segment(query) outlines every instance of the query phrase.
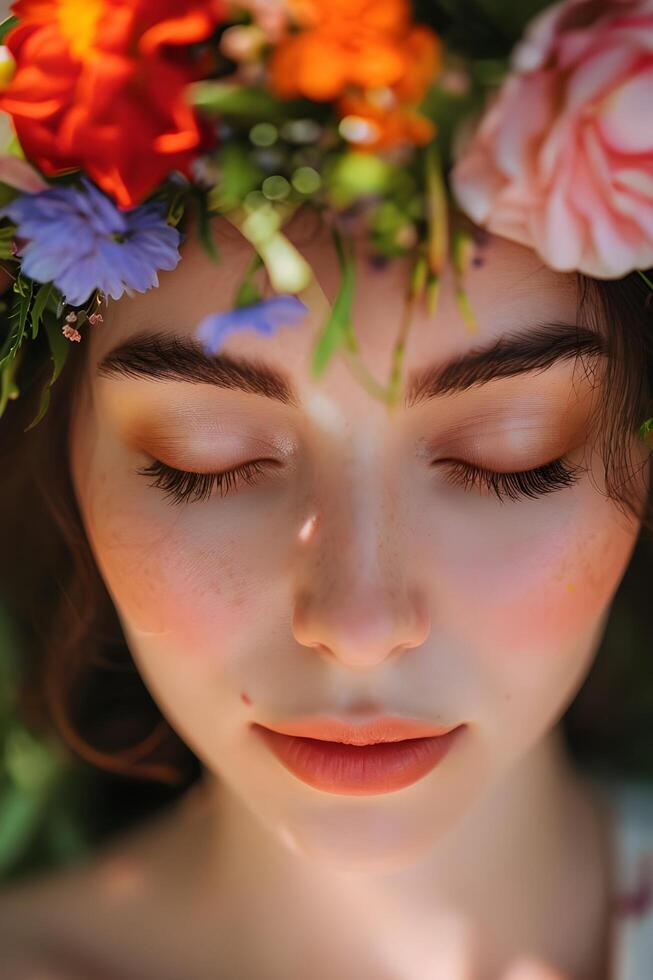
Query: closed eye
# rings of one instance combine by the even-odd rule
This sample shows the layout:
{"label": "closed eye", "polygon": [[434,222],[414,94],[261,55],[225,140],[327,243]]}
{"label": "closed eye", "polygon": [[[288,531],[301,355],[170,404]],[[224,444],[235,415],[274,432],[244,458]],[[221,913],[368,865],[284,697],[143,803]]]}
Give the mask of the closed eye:
{"label": "closed eye", "polygon": [[238,489],[241,481],[251,485],[256,485],[261,475],[271,468],[282,465],[276,459],[259,459],[238,466],[226,471],[207,473],[198,473],[181,470],[171,467],[159,460],[154,460],[147,466],[136,471],[139,475],[155,477],[149,486],[160,488],[171,499],[173,504],[179,504],[208,499],[216,488],[222,498],[232,491]]}
{"label": "closed eye", "polygon": [[434,465],[446,464],[445,481],[469,491],[476,489],[484,493],[494,493],[501,502],[506,497],[514,501],[523,498],[534,498],[569,487],[576,483],[585,471],[583,467],[571,465],[564,456],[550,462],[529,470],[510,472],[497,472],[460,461],[438,460]]}
{"label": "closed eye", "polygon": [[[585,470],[581,467],[571,465],[563,457],[529,470],[509,472],[497,472],[458,460],[438,460],[433,464],[446,466],[445,481],[468,492],[476,490],[484,494],[493,494],[502,502],[507,498],[514,501],[523,498],[536,498],[574,485]],[[139,475],[154,478],[149,485],[160,489],[176,504],[187,503],[209,498],[216,488],[222,498],[239,488],[241,481],[251,486],[257,485],[263,475],[271,469],[283,465],[274,459],[258,459],[225,471],[206,473],[199,473],[181,470],[171,467],[159,460],[154,460],[147,466],[136,470]]]}

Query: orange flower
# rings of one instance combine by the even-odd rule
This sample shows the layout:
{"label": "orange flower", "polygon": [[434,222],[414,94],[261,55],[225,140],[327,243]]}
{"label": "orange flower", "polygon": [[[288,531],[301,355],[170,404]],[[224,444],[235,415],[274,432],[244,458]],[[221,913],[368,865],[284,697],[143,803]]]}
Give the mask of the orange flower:
{"label": "orange flower", "polygon": [[415,109],[441,67],[441,47],[439,39],[429,27],[412,24],[410,17],[410,6],[403,0],[289,0],[291,14],[303,30],[286,38],[272,55],[270,67],[272,89],[282,97],[304,96],[317,100],[337,100],[338,111],[346,120],[343,130],[347,139],[363,148],[377,150],[403,143],[426,144],[434,137],[434,124]]}
{"label": "orange flower", "polygon": [[429,87],[441,70],[442,60],[442,47],[439,37],[428,27],[418,25],[412,27],[405,37],[403,43],[404,71],[400,79],[393,87],[394,93],[400,102],[417,104],[421,101]]}
{"label": "orange flower", "polygon": [[272,54],[270,66],[272,88],[275,93],[286,98],[301,96],[324,101],[336,99],[350,86],[362,88],[380,88],[397,84],[407,71],[410,45],[406,43],[411,34],[410,6],[406,0],[289,0],[290,10],[302,30],[287,37]]}
{"label": "orange flower", "polygon": [[348,141],[362,150],[377,151],[391,148],[404,143],[419,145],[428,144],[434,138],[436,131],[435,124],[412,107],[393,101],[389,105],[378,104],[363,95],[346,95],[338,103],[338,110],[343,119],[341,130]]}
{"label": "orange flower", "polygon": [[83,0],[17,0],[12,9],[21,21],[4,40],[16,62],[16,72],[9,86],[0,93],[0,108],[11,114],[20,143],[27,158],[49,176],[71,169],[82,169],[124,209],[141,202],[173,169],[188,173],[193,157],[207,149],[213,139],[207,123],[199,120],[184,98],[187,85],[199,78],[198,66],[182,46],[207,39],[223,16],[223,0]]}
{"label": "orange flower", "polygon": [[[359,94],[348,93],[339,100],[338,109],[341,116],[352,123],[345,128],[346,138],[361,149],[377,151],[391,148],[401,144],[427,145],[436,135],[436,125],[416,109],[440,68],[441,45],[437,36],[426,27],[416,26],[409,31],[404,40],[405,70],[396,84],[388,88]],[[364,125],[359,126],[362,138],[356,139],[357,119]]]}

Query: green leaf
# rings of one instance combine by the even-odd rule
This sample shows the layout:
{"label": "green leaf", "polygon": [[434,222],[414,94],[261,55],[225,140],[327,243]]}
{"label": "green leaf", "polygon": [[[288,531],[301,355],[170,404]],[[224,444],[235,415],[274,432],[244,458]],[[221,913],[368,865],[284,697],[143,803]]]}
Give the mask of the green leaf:
{"label": "green leaf", "polygon": [[226,143],[217,157],[217,162],[220,178],[216,186],[208,194],[208,206],[212,209],[222,212],[227,212],[238,208],[250,192],[259,188],[264,177],[264,173],[253,160],[247,147],[234,143]]}
{"label": "green leaf", "polygon": [[49,407],[50,399],[50,383],[47,383],[42,390],[41,398],[37,414],[28,427],[23,431],[28,432],[38,424],[46,414]]}
{"label": "green leaf", "polygon": [[637,270],[639,275],[651,290],[653,290],[653,281],[647,276],[645,272],[641,270]]}
{"label": "green leaf", "polygon": [[325,187],[329,198],[336,208],[343,209],[349,206],[362,196],[377,195],[386,196],[394,187],[398,174],[398,168],[378,155],[356,150],[351,150],[331,157],[325,165],[323,175]]}
{"label": "green leaf", "polygon": [[210,222],[211,213],[209,212],[206,195],[200,191],[195,196],[197,204],[199,239],[207,255],[214,261],[219,260],[219,252],[212,234]]}
{"label": "green leaf", "polygon": [[166,222],[173,227],[178,226],[184,214],[186,206],[186,193],[185,189],[180,189],[180,191],[169,200],[166,218]]}
{"label": "green leaf", "polygon": [[290,115],[290,108],[263,89],[256,87],[249,87],[217,81],[202,81],[191,86],[190,96],[191,102],[198,109],[208,114],[216,114],[222,117],[228,116],[247,117],[254,121],[258,121]]}
{"label": "green leaf", "polygon": [[640,437],[644,440],[648,440],[650,436],[653,431],[653,418],[648,418],[642,423],[640,427],[639,432]]}
{"label": "green leaf", "polygon": [[312,363],[312,376],[317,379],[322,375],[333,355],[340,347],[353,342],[351,316],[355,290],[355,264],[353,255],[345,253],[339,234],[334,230],[334,239],[341,270],[341,280],[338,292],[331,311],[323,328],[314,351]]}
{"label": "green leaf", "polygon": [[5,38],[9,31],[13,29],[20,22],[18,16],[10,16],[1,22],[0,23],[0,44],[3,44]]}
{"label": "green leaf", "polygon": [[18,308],[18,343],[19,345],[22,341],[29,314],[33,292],[33,281],[24,279],[20,275],[13,287],[19,293],[20,297]]}
{"label": "green leaf", "polygon": [[38,738],[22,725],[12,727],[5,740],[4,753],[6,770],[14,784],[29,794],[41,794],[52,785],[60,770],[60,761],[47,743]]}
{"label": "green leaf", "polygon": [[22,341],[27,323],[32,300],[33,288],[32,282],[30,280],[27,293],[21,297],[19,308],[18,323],[18,329],[19,333],[18,344],[22,343]]}
{"label": "green leaf", "polygon": [[37,292],[35,300],[32,309],[31,317],[32,323],[32,339],[36,338],[42,316],[54,287],[52,283],[47,283],[40,286]]}
{"label": "green leaf", "polygon": [[18,397],[19,393],[19,389],[15,379],[15,375],[19,364],[19,357],[16,355],[10,358],[5,358],[0,365],[0,417],[3,415],[9,400]]}
{"label": "green leaf", "polygon": [[20,272],[13,284],[13,291],[19,295],[25,296],[28,288],[28,280]]}
{"label": "green leaf", "polygon": [[[12,249],[12,244],[16,227],[12,225],[6,227],[0,228],[0,258],[5,259],[15,259]],[[0,184],[0,206],[6,202],[2,200],[2,193],[4,185]]]}
{"label": "green leaf", "polygon": [[38,797],[27,794],[18,787],[12,785],[2,793],[0,804],[0,874],[5,873],[22,855],[28,847],[42,816],[42,803]]}
{"label": "green leaf", "polygon": [[4,364],[5,360],[13,356],[15,352],[13,348],[18,329],[18,325],[16,319],[12,319],[13,307],[7,318],[7,324],[9,328],[8,332],[3,342],[0,352],[0,369]]}
{"label": "green leaf", "polygon": [[15,357],[23,338],[31,301],[32,291],[32,285],[31,281],[26,280],[19,274],[12,288],[19,298],[15,299],[8,315],[9,331],[0,351],[0,370],[4,369],[7,361]]}
{"label": "green leaf", "polygon": [[238,288],[234,301],[235,308],[253,305],[261,301],[262,297],[260,290],[253,280],[254,275],[263,264],[263,258],[256,252]]}
{"label": "green leaf", "polygon": [[59,376],[67,358],[70,348],[70,342],[63,336],[60,326],[54,317],[44,316],[43,322],[46,330],[53,363],[53,371],[51,377],[42,390],[40,404],[37,414],[25,431],[29,431],[39,423],[46,413],[50,403],[50,389]]}

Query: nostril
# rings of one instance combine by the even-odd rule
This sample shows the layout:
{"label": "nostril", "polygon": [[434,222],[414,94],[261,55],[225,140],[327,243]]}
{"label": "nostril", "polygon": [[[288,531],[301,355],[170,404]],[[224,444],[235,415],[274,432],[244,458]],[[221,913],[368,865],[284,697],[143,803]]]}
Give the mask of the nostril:
{"label": "nostril", "polygon": [[332,652],[326,645],[320,642],[311,644],[311,646],[321,652],[331,656]]}
{"label": "nostril", "polygon": [[[398,656],[403,654],[407,650],[413,649],[421,644],[404,643],[396,646],[391,650],[388,656]],[[323,643],[320,642],[310,643],[311,648],[330,657],[335,657],[333,650]]]}
{"label": "nostril", "polygon": [[403,654],[407,650],[413,648],[413,645],[409,644],[400,644],[395,647],[391,652],[390,656],[394,656],[396,655]]}

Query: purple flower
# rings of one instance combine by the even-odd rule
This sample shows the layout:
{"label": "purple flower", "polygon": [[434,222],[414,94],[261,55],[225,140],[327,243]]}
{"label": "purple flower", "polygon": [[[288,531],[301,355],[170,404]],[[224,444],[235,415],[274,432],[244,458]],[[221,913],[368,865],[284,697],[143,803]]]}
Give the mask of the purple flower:
{"label": "purple flower", "polygon": [[294,324],[303,318],[308,311],[307,306],[294,295],[279,295],[250,306],[239,307],[227,312],[210,314],[203,319],[196,330],[196,334],[207,354],[213,355],[220,349],[227,336],[244,329],[253,329],[264,335],[270,335],[281,326]]}
{"label": "purple flower", "polygon": [[121,211],[86,178],[82,178],[83,189],[73,186],[59,186],[37,193],[21,195],[0,209],[0,216],[8,216],[17,226],[17,236],[28,241],[20,251],[22,272],[33,280],[44,283],[52,282],[59,288],[68,304],[79,307],[98,289],[110,298],[117,299],[127,290],[143,292],[159,284],[157,270],[173,270],[181,258],[178,249],[181,237],[177,229],[166,223],[164,205],[152,201],[126,212]]}

